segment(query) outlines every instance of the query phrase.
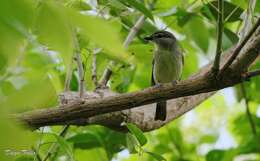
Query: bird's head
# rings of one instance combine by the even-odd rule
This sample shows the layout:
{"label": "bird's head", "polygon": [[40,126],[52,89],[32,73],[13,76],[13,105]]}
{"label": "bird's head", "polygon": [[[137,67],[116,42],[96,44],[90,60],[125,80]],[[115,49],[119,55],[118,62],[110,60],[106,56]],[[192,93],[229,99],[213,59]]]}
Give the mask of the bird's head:
{"label": "bird's head", "polygon": [[144,38],[146,41],[150,41],[154,42],[157,46],[165,48],[167,48],[175,46],[177,40],[176,40],[175,36],[171,33],[167,31],[158,31],[149,36]]}

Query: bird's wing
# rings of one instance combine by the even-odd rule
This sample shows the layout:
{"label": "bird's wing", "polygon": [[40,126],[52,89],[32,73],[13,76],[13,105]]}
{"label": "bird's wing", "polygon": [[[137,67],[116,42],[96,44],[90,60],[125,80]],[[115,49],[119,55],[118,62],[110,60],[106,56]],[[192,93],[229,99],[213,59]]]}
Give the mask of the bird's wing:
{"label": "bird's wing", "polygon": [[152,61],[152,67],[151,80],[151,85],[154,86],[155,84],[154,75],[153,77],[154,71],[153,72],[154,68],[154,58]]}

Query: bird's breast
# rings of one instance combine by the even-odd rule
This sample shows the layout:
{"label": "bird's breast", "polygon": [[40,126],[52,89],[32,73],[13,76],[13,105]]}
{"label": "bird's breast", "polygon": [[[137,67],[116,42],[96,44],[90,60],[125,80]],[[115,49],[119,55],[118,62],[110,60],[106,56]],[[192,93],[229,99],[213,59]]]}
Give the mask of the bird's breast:
{"label": "bird's breast", "polygon": [[163,50],[165,51],[156,51],[154,57],[153,76],[156,83],[169,83],[176,80],[179,80],[181,76],[182,68],[182,58],[181,54],[173,51],[167,51]]}

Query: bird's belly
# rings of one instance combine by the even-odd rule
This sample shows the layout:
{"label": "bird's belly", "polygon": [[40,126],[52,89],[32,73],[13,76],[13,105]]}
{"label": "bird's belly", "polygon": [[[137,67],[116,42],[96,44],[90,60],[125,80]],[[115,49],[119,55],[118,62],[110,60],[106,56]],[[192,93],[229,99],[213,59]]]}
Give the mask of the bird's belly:
{"label": "bird's belly", "polygon": [[172,53],[168,54],[164,54],[166,53],[162,54],[155,59],[154,66],[154,71],[153,75],[154,77],[155,83],[169,83],[180,79],[182,68],[182,63],[181,56],[177,55],[173,55]]}

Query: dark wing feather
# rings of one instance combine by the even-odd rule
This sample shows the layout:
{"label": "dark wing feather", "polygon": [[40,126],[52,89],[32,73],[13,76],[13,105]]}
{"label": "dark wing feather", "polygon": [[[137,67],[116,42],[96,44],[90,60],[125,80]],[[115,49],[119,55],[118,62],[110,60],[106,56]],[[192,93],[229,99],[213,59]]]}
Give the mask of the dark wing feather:
{"label": "dark wing feather", "polygon": [[153,76],[154,72],[153,69],[154,71],[154,58],[152,61],[152,67],[151,80],[151,85],[154,86],[155,85],[155,81]]}

